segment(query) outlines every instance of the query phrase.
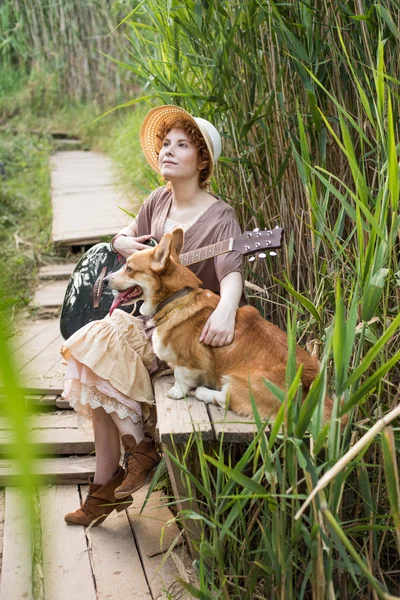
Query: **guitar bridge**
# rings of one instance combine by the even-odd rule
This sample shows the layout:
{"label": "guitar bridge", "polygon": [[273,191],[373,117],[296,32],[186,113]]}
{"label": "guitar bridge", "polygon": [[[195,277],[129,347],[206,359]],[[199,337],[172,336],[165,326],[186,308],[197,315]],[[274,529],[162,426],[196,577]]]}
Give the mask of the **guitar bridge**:
{"label": "guitar bridge", "polygon": [[100,304],[100,301],[103,290],[104,284],[104,279],[106,275],[107,271],[107,267],[103,267],[101,271],[99,276],[95,282],[93,286],[92,296],[93,300],[93,306],[94,308],[98,308]]}

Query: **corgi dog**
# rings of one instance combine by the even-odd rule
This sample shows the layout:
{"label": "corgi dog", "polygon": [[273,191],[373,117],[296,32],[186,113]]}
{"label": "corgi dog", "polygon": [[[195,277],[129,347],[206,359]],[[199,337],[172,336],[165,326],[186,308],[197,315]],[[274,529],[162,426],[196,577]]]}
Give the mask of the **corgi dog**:
{"label": "corgi dog", "polygon": [[[218,305],[219,295],[200,287],[201,282],[190,269],[180,264],[179,257],[183,244],[184,234],[182,229],[178,228],[170,233],[166,233],[156,247],[134,253],[120,270],[107,276],[105,281],[110,288],[120,292],[114,301],[112,311],[119,305],[144,300],[139,312],[146,316],[151,316],[156,327],[152,341],[155,354],[174,369],[175,383],[167,395],[174,399],[181,399],[193,389],[196,398],[207,403],[214,403],[224,408],[229,400],[229,409],[240,415],[249,416],[253,414],[250,397],[250,388],[261,417],[273,420],[281,405],[278,399],[266,388],[264,380],[269,380],[279,388],[284,389],[288,353],[287,336],[281,329],[264,319],[254,307],[244,306],[237,309],[234,339],[231,344],[219,347],[210,346],[199,342],[199,337],[208,318]],[[296,365],[303,365],[301,380],[304,396],[320,370],[318,360],[296,345]],[[332,400],[326,397],[324,420],[329,420],[332,408]]]}

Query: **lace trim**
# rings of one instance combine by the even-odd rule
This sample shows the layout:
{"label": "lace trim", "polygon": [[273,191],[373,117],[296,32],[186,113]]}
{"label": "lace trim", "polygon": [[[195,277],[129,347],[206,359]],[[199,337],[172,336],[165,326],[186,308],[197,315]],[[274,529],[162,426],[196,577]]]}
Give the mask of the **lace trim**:
{"label": "lace trim", "polygon": [[134,423],[142,423],[142,416],[130,408],[124,405],[117,400],[106,395],[101,392],[94,387],[79,383],[75,384],[73,382],[68,398],[71,407],[78,413],[88,419],[92,419],[92,410],[101,407],[109,414],[114,412],[122,419],[130,417]]}

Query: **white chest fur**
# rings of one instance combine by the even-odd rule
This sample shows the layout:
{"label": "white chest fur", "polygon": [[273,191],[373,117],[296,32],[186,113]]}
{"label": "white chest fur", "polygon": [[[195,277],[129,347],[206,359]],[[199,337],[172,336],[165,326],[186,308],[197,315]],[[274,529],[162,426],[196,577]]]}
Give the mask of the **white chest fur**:
{"label": "white chest fur", "polygon": [[166,362],[174,368],[176,366],[176,362],[177,358],[170,345],[164,345],[161,341],[160,337],[156,329],[153,334],[152,341],[153,349],[158,358]]}

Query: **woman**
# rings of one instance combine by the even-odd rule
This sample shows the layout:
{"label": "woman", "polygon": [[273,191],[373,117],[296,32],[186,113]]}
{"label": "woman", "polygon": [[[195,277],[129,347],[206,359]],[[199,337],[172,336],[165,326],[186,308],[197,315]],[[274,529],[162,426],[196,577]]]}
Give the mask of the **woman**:
{"label": "woman", "polygon": [[[154,400],[150,376],[161,367],[151,347],[151,329],[144,318],[137,318],[117,309],[103,320],[90,323],[71,336],[61,350],[67,364],[64,395],[76,411],[92,419],[96,453],[95,477],[90,479],[88,496],[80,509],[64,516],[68,524],[98,525],[115,509],[120,512],[132,503],[132,494],[148,481],[160,460],[152,436],[144,432]],[[140,134],[142,148],[149,163],[168,183],[151,194],[143,204],[136,219],[113,238],[112,245],[115,251],[126,257],[148,247],[144,243],[150,236],[159,241],[164,233],[178,226],[185,230],[184,253],[241,234],[233,209],[206,190],[221,151],[221,139],[215,127],[205,119],[195,118],[181,108],[174,106],[161,106],[150,111],[143,122]],[[216,346],[228,345],[233,341],[236,310],[244,298],[241,254],[233,252],[190,266],[204,286],[220,294],[220,302],[206,323],[199,339],[201,343]],[[124,449],[126,470],[119,466],[121,439]]]}

